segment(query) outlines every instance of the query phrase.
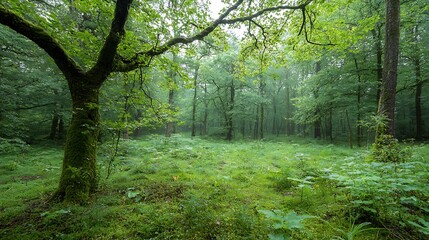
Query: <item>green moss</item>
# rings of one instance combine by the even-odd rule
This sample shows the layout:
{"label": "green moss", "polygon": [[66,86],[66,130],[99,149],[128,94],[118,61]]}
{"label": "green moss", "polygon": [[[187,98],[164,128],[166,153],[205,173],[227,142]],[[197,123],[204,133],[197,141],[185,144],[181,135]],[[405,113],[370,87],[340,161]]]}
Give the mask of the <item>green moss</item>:
{"label": "green moss", "polygon": [[[242,239],[265,239],[271,230],[269,222],[257,212],[262,209],[278,209],[288,213],[291,209],[298,213],[319,216],[306,222],[305,229],[312,234],[296,234],[294,239],[331,239],[337,236],[343,236],[339,230],[346,231],[350,228],[351,221],[349,202],[350,195],[336,181],[326,176],[339,172],[338,166],[349,166],[355,168],[364,162],[366,151],[362,149],[351,150],[341,146],[309,143],[295,139],[292,146],[289,140],[280,139],[267,142],[244,142],[229,143],[200,139],[196,141],[175,135],[169,143],[160,136],[152,136],[144,139],[123,142],[121,148],[128,149],[121,157],[115,160],[112,175],[106,180],[106,171],[100,171],[100,188],[94,198],[88,198],[86,205],[58,204],[47,206],[42,204],[54,191],[61,172],[61,149],[33,146],[29,152],[19,157],[12,155],[4,155],[2,164],[18,163],[15,171],[3,171],[0,177],[0,191],[7,193],[0,196],[0,222],[10,223],[1,227],[0,238],[9,239],[49,238],[56,239]],[[86,175],[79,167],[68,167],[68,175],[77,184]],[[390,239],[374,231],[367,231],[355,239]],[[427,150],[427,146],[416,146],[414,152],[415,160],[421,161]],[[301,190],[298,180],[309,176],[311,182]],[[100,161],[99,169],[106,169],[106,161]]]}

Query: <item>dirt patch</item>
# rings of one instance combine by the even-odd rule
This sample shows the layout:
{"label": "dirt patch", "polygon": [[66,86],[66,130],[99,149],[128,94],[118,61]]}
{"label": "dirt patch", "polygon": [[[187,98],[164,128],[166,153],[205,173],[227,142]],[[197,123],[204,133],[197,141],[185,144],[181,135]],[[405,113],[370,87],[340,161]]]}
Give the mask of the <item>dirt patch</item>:
{"label": "dirt patch", "polygon": [[163,201],[165,202],[177,200],[183,198],[183,194],[185,190],[185,186],[183,184],[176,182],[153,182],[143,187],[142,186],[142,191],[143,201],[152,202],[156,202]]}
{"label": "dirt patch", "polygon": [[15,180],[19,180],[24,181],[26,182],[35,180],[40,179],[43,177],[39,175],[25,175],[23,176],[15,177]]}

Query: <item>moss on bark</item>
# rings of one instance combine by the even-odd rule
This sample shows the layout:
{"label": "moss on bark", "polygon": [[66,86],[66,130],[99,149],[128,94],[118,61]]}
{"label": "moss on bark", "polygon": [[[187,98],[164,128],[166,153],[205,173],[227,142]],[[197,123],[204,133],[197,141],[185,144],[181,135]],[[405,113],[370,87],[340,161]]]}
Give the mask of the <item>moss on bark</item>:
{"label": "moss on bark", "polygon": [[59,187],[54,196],[55,199],[66,202],[81,203],[87,201],[91,193],[95,192],[97,185],[96,154],[98,134],[99,116],[98,96],[99,94],[98,88],[88,89],[90,90],[72,92],[73,104],[73,115],[71,124],[68,130],[64,153],[64,157],[60,182]]}

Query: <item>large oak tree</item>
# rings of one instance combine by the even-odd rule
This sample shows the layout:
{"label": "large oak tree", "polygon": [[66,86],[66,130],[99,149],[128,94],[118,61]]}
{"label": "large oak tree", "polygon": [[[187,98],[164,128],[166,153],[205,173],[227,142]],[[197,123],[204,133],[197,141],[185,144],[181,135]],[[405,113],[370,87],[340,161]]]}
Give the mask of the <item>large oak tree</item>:
{"label": "large oak tree", "polygon": [[[119,51],[119,46],[126,36],[125,26],[129,16],[130,10],[133,6],[133,0],[117,0],[109,32],[104,39],[95,61],[91,66],[85,66],[66,50],[64,46],[55,35],[51,34],[55,28],[45,30],[42,26],[50,23],[43,22],[43,17],[37,21],[27,19],[18,11],[9,8],[7,3],[0,3],[0,23],[23,35],[35,43],[47,53],[54,61],[65,77],[71,94],[73,111],[72,118],[67,134],[67,138],[65,146],[62,172],[59,187],[54,196],[58,201],[73,202],[85,202],[97,187],[96,154],[99,123],[99,98],[100,88],[112,72],[128,72],[149,64],[151,59],[156,56],[164,53],[174,46],[182,44],[188,44],[204,38],[221,25],[248,22],[274,11],[296,10],[306,16],[306,8],[313,0],[300,1],[301,3],[293,6],[287,5],[287,1],[259,1],[258,7],[251,1],[238,0],[225,9],[219,17],[205,26],[199,26],[187,37],[172,37],[168,39],[161,39],[147,49],[135,51],[133,55],[127,54],[125,58]],[[51,23],[59,24],[57,19],[50,19]],[[134,12],[143,12],[148,9],[139,9]],[[61,34],[70,34],[74,31],[65,31]],[[135,3],[147,3],[144,1],[135,1]],[[79,45],[74,48],[84,47]],[[93,1],[87,1],[88,5]],[[186,4],[192,4],[191,0]],[[189,24],[193,24],[190,19]]]}

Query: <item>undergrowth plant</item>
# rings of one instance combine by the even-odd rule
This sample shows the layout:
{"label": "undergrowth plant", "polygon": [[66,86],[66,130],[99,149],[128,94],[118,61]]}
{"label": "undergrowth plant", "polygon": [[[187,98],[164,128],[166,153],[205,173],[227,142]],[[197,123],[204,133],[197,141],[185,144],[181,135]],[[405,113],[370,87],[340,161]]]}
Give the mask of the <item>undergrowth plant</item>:
{"label": "undergrowth plant", "polygon": [[387,127],[388,119],[386,115],[382,114],[379,114],[371,116],[370,121],[364,124],[369,129],[376,130],[376,137],[374,142],[372,145],[372,157],[375,161],[397,163],[405,161],[410,155],[408,149],[402,149],[397,139],[393,136],[387,133]]}
{"label": "undergrowth plant", "polygon": [[[60,172],[62,152],[49,146],[31,146],[28,153],[1,154],[0,173],[0,222],[0,239],[219,239],[344,239],[397,239],[398,231],[408,231],[410,235],[402,235],[401,239],[426,239],[428,234],[429,192],[429,167],[426,156],[429,152],[426,145],[413,146],[413,157],[398,163],[368,162],[368,153],[362,150],[299,140],[246,141],[229,143],[219,141],[184,137],[177,134],[166,140],[164,136],[153,135],[121,142],[116,161],[110,178],[105,178],[110,151],[100,151],[102,177],[103,183],[96,196],[85,206],[44,205],[44,201],[55,188]],[[378,231],[369,231],[374,228],[384,228]],[[278,210],[261,210],[257,209],[282,209]]]}
{"label": "undergrowth plant", "polygon": [[359,224],[355,224],[354,221],[351,226],[346,230],[339,229],[337,228],[336,230],[341,233],[341,236],[336,236],[332,239],[341,240],[354,240],[356,236],[366,231],[373,230],[377,229],[375,228],[365,228],[369,225],[371,225],[371,223],[369,222],[364,222]]}
{"label": "undergrowth plant", "polygon": [[291,211],[286,214],[280,210],[258,210],[258,212],[264,215],[272,222],[271,227],[273,231],[268,236],[270,240],[286,240],[293,239],[293,233],[296,231],[305,233],[305,227],[303,224],[303,220],[311,218],[315,218],[315,216],[307,215],[306,214],[302,215],[298,215],[295,211]]}
{"label": "undergrowth plant", "polygon": [[[389,226],[393,229],[400,229],[406,226],[413,228],[416,231],[424,229],[424,219],[427,218],[427,213],[424,209],[429,209],[429,189],[428,185],[429,179],[429,164],[422,162],[389,163],[377,162],[363,162],[363,158],[349,158],[348,161],[338,166],[337,170],[330,173],[327,177],[338,182],[338,186],[346,193],[347,199],[346,203],[351,214],[359,217],[358,221],[365,222],[371,222],[381,227]],[[422,225],[416,223],[418,220]]]}

